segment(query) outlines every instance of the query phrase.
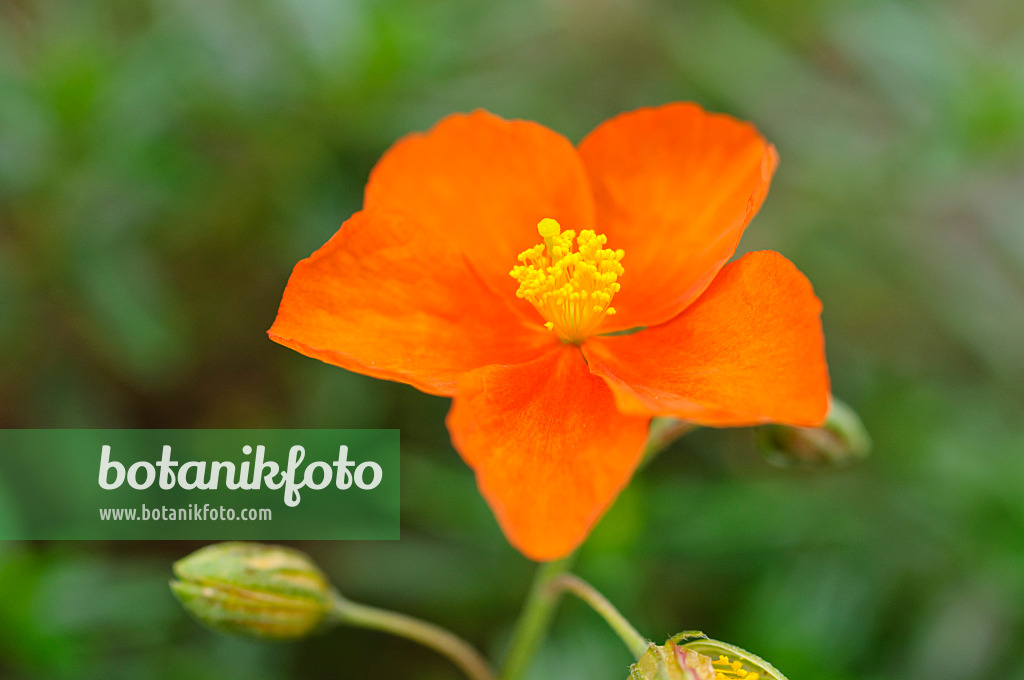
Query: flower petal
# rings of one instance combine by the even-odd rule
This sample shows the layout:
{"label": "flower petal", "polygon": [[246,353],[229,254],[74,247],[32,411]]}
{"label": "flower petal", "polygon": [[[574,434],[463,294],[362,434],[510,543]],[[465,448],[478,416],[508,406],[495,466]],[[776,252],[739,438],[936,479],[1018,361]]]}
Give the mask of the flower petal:
{"label": "flower petal", "polygon": [[439,237],[448,239],[466,254],[472,266],[491,289],[508,298],[532,319],[540,319],[531,304],[514,298],[518,283],[509,274],[520,252],[538,243],[537,223],[546,216],[557,220],[567,229],[593,228],[593,204],[585,173],[575,149],[567,139],[541,125],[526,121],[507,121],[484,111],[446,117],[427,133],[410,135],[397,142],[379,161],[370,176],[364,199],[366,209],[384,209],[407,214]]}
{"label": "flower petal", "polygon": [[630,335],[592,338],[585,343],[584,352],[592,372],[603,377],[614,390],[618,407],[626,413],[673,416],[711,426],[735,426],[774,422],[813,427],[824,421],[828,407],[829,384],[820,319],[821,304],[807,279],[783,256],[768,250],[748,254],[723,268],[702,296],[671,322]]}
{"label": "flower petal", "polygon": [[428,393],[452,396],[459,374],[493,363],[516,363],[533,359],[557,343],[551,335],[523,322],[506,303],[485,288],[457,251],[404,217],[364,212],[354,214],[319,251],[296,265],[286,288],[277,318],[268,334],[273,340],[311,357],[367,375],[408,383]]}
{"label": "flower petal", "polygon": [[514,366],[490,366],[468,374],[460,382],[447,422],[456,449],[475,471],[479,487],[510,542],[527,556],[540,561],[561,558],[577,547],[630,478],[641,457],[650,418],[619,414],[608,386],[589,372],[577,347],[564,344],[534,361]]}
{"label": "flower petal", "polygon": [[693,103],[679,103],[622,114],[600,125],[583,140],[578,150],[587,169],[596,204],[597,231],[608,235],[608,248],[624,249],[622,288],[613,301],[617,314],[606,318],[602,332],[659,324],[672,318],[697,298],[733,254],[746,225],[761,207],[778,160],[775,149],[750,125],[726,115],[709,114]]}

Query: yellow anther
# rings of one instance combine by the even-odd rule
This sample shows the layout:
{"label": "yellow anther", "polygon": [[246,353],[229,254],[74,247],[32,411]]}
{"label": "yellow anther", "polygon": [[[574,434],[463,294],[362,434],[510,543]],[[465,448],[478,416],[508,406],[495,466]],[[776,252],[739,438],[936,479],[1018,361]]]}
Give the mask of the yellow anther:
{"label": "yellow anther", "polygon": [[719,655],[718,659],[711,663],[715,666],[725,666],[725,668],[715,668],[715,680],[759,680],[760,675],[756,672],[748,671],[743,668],[743,662],[739,660],[733,660],[725,655]]}
{"label": "yellow anther", "polygon": [[610,304],[614,295],[621,288],[617,280],[623,273],[621,262],[625,251],[604,248],[608,238],[591,230],[582,230],[577,238],[574,230],[562,231],[558,221],[546,217],[538,223],[537,229],[544,242],[520,253],[517,259],[522,263],[513,268],[510,274],[520,283],[516,295],[531,302],[546,320],[545,326],[567,342],[579,343],[594,332],[604,317],[616,313]]}

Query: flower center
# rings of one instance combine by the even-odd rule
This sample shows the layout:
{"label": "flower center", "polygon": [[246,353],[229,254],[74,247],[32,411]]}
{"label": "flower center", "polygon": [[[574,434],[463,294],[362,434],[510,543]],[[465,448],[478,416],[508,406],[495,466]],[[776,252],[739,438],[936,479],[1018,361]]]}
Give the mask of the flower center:
{"label": "flower center", "polygon": [[719,655],[718,659],[712,662],[716,673],[715,680],[732,680],[736,678],[741,678],[744,680],[758,680],[759,674],[755,672],[751,672],[744,670],[742,661],[737,661],[730,660],[726,655]]}
{"label": "flower center", "polygon": [[[610,304],[614,295],[620,288],[617,278],[623,274],[622,259],[624,251],[603,248],[608,238],[591,230],[580,231],[578,239],[574,230],[562,231],[556,219],[544,218],[538,224],[537,229],[544,242],[520,253],[518,259],[522,264],[515,266],[509,274],[520,283],[516,295],[531,302],[546,320],[545,326],[556,333],[563,341],[577,344],[593,333],[604,317],[616,313]],[[574,252],[574,239],[579,249]]]}

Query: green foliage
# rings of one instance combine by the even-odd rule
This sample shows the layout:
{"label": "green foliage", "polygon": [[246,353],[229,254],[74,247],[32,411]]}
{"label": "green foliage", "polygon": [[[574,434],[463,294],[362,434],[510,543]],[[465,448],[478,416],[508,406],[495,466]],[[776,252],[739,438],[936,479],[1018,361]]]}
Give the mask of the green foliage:
{"label": "green foliage", "polygon": [[[302,545],[348,595],[445,623],[492,652],[502,649],[533,569],[506,545],[443,429],[445,401],[329,367],[273,344],[265,337],[292,265],[324,242],[359,203],[368,170],[390,142],[451,112],[479,107],[541,122],[577,140],[600,121],[623,110],[687,98],[755,122],[779,148],[782,162],[770,196],[741,247],[778,249],[808,274],[822,300],[834,390],[861,415],[875,445],[871,459],[837,471],[768,466],[745,430],[690,434],[644,469],[599,527],[578,561],[580,572],[654,640],[691,627],[757,652],[793,678],[1024,678],[1024,229],[1024,90],[1023,13],[1013,0],[722,2],[531,0],[525,2],[108,0],[92,2],[22,0],[0,4],[0,423],[12,427],[398,427],[403,431],[403,541]],[[171,562],[200,546],[157,543],[0,545],[0,677],[16,679],[452,678],[446,662],[413,645],[359,630],[271,648],[209,634],[187,618],[165,588]],[[533,677],[597,680],[626,677],[630,660],[618,641],[578,603],[566,602]]]}

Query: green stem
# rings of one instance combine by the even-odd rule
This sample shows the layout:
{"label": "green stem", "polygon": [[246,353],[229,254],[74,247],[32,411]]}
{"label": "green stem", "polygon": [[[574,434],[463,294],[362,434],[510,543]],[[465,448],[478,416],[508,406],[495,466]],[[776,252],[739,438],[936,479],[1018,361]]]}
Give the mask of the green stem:
{"label": "green stem", "polygon": [[338,623],[379,631],[406,638],[428,647],[445,656],[457,666],[472,680],[497,680],[494,672],[488,663],[478,651],[466,641],[447,630],[436,625],[403,614],[355,603],[335,594],[332,613]]}
{"label": "green stem", "polygon": [[562,559],[539,566],[529,593],[513,633],[511,642],[503,663],[501,675],[502,680],[519,680],[528,669],[550,625],[561,592],[550,588],[551,582],[567,571],[574,560],[574,554]]}
{"label": "green stem", "polygon": [[565,591],[570,592],[580,598],[602,617],[626,645],[637,660],[643,654],[651,643],[638,632],[607,598],[588,583],[574,574],[565,573],[559,576],[551,582],[549,587],[553,590]]}

